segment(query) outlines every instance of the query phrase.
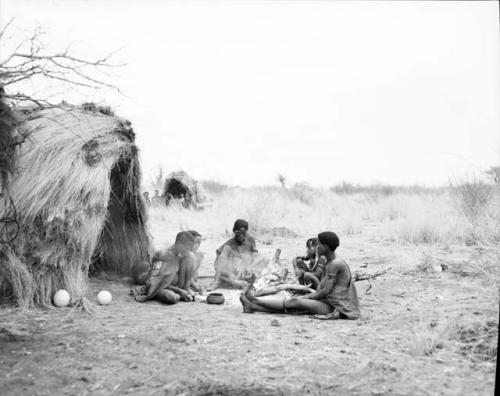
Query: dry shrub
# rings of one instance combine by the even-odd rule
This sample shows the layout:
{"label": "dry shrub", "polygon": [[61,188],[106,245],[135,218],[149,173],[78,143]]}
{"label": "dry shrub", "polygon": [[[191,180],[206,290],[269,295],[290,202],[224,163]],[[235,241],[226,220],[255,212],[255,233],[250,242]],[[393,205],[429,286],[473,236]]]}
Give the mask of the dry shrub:
{"label": "dry shrub", "polygon": [[453,195],[459,207],[465,216],[471,223],[475,224],[488,207],[494,195],[494,186],[487,184],[480,180],[474,178],[470,180],[455,184],[452,188]]}
{"label": "dry shrub", "polygon": [[498,331],[498,321],[487,318],[492,316],[493,312],[487,311],[488,315],[480,316],[474,316],[470,311],[467,317],[462,315],[457,317],[446,320],[430,320],[422,318],[413,330],[413,334],[408,343],[407,352],[410,356],[416,357],[423,356],[430,356],[442,351],[448,353],[458,354],[464,356],[472,363],[495,363],[497,351]]}
{"label": "dry shrub", "polygon": [[465,277],[478,277],[497,287],[500,287],[500,248],[496,247],[484,247],[484,246],[476,249],[474,253],[466,260],[457,265],[450,267],[453,272]]}
{"label": "dry shrub", "polygon": [[336,226],[334,228],[340,233],[344,235],[351,235],[358,234],[362,233],[363,227],[363,222],[359,214],[354,214],[350,216],[343,216],[338,218],[336,222]]}
{"label": "dry shrub", "polygon": [[491,320],[484,322],[475,322],[457,325],[454,331],[453,337],[459,344],[460,353],[465,356],[473,362],[477,363],[486,362],[495,363],[497,355],[498,329],[498,322]]}
{"label": "dry shrub", "polygon": [[228,187],[228,186],[222,183],[218,182],[214,180],[203,180],[205,181],[201,181],[201,185],[206,192],[215,195],[219,195],[225,191]]}
{"label": "dry shrub", "polygon": [[204,381],[198,380],[190,383],[186,382],[176,382],[168,384],[163,387],[164,395],[169,396],[179,395],[200,396],[252,396],[256,395],[269,396],[289,395],[293,391],[286,383],[279,387],[262,384],[262,380],[260,383],[241,383],[218,381]]}
{"label": "dry shrub", "polygon": [[265,195],[253,197],[254,198],[246,203],[245,216],[244,215],[254,231],[258,233],[263,231],[270,226],[269,219],[271,216],[270,210],[271,206],[272,194],[265,194]]}
{"label": "dry shrub", "polygon": [[295,183],[290,190],[290,195],[291,193],[292,198],[299,200],[298,201],[307,205],[313,204],[315,191],[308,183],[302,182],[300,183]]}
{"label": "dry shrub", "polygon": [[416,215],[412,215],[412,216],[399,221],[397,225],[397,231],[399,238],[404,241],[416,244],[429,244],[443,242],[453,242],[457,240],[455,225],[448,219],[440,219],[432,217],[423,217]]}
{"label": "dry shrub", "polygon": [[420,320],[413,330],[407,350],[408,354],[413,357],[428,356],[432,355],[435,351],[443,348],[451,324],[443,322],[438,322],[433,320],[429,321],[421,317]]}
{"label": "dry shrub", "polygon": [[442,268],[440,264],[433,258],[429,256],[424,255],[421,260],[417,266],[417,270],[421,272],[425,272],[429,273],[436,272],[441,272]]}

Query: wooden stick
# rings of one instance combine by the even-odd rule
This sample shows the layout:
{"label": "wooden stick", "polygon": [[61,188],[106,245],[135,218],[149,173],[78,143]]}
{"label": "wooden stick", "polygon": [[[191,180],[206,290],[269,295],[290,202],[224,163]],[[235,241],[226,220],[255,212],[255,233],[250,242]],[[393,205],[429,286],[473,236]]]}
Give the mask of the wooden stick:
{"label": "wooden stick", "polygon": [[370,280],[380,276],[385,275],[388,271],[392,269],[392,267],[390,267],[382,271],[377,272],[373,274],[365,273],[355,273],[353,276],[353,281],[355,282],[359,281]]}

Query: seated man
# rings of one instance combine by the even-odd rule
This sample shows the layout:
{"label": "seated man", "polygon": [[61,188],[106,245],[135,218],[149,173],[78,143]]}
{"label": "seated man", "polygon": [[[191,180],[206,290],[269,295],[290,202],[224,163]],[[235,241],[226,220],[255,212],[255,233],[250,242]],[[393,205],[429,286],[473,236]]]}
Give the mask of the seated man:
{"label": "seated man", "polygon": [[311,238],[306,241],[306,255],[301,257],[297,257],[292,260],[292,263],[296,277],[300,285],[308,285],[310,284],[313,289],[317,289],[326,264],[326,260],[324,256],[319,257],[316,261],[316,249],[318,242],[317,238]]}
{"label": "seated man", "polygon": [[176,304],[179,300],[186,301],[192,301],[192,296],[190,290],[191,285],[195,273],[197,262],[196,256],[193,250],[195,243],[195,237],[188,231],[178,232],[174,245],[164,250],[155,252],[153,260],[153,266],[148,276],[145,287],[140,290],[136,289],[134,293],[136,301],[143,302],[153,299],[160,301],[167,304]]}
{"label": "seated man", "polygon": [[247,221],[239,218],[234,224],[233,229],[234,237],[225,242],[220,248],[216,250],[216,258],[214,263],[215,271],[215,279],[213,284],[211,285],[210,290],[218,288],[245,288],[248,284],[247,280],[252,276],[252,267],[260,264],[264,261],[258,252],[254,238],[247,234],[249,226]]}
{"label": "seated man", "polygon": [[252,313],[256,311],[274,313],[285,313],[289,310],[302,311],[313,314],[327,315],[327,318],[335,319],[339,318],[356,319],[360,317],[358,298],[349,267],[345,261],[336,255],[335,251],[339,244],[339,239],[335,233],[327,231],[318,234],[317,254],[326,256],[326,264],[325,275],[322,279],[317,291],[307,295],[299,297],[282,298],[274,296],[257,297],[252,294],[249,287],[241,294],[240,299],[245,313]]}

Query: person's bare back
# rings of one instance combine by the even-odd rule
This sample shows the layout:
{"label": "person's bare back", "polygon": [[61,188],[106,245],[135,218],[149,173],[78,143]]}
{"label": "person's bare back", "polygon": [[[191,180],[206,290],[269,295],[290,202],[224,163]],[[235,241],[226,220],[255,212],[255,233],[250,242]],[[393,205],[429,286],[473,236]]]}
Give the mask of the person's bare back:
{"label": "person's bare back", "polygon": [[[351,273],[347,264],[345,260],[339,257],[335,257],[334,259],[326,264],[326,274],[335,274],[335,278],[334,287],[335,288],[349,287],[351,280]],[[322,279],[320,284],[324,284],[328,277],[326,276]]]}

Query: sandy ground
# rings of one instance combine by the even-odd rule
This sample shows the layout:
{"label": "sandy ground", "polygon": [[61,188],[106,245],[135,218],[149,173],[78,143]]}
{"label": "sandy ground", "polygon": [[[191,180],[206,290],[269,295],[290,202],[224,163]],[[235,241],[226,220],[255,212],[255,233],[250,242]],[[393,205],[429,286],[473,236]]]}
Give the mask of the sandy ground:
{"label": "sandy ground", "polygon": [[[73,311],[69,308],[26,311],[9,308],[0,308],[0,394],[5,395],[114,395],[129,394],[152,395],[252,395],[256,394],[427,395],[493,395],[496,361],[476,358],[484,343],[497,336],[498,314],[498,290],[480,277],[465,276],[457,270],[461,260],[470,253],[465,246],[402,246],[361,236],[344,239],[340,254],[348,260],[352,269],[372,272],[391,267],[386,275],[371,281],[356,282],[363,316],[359,321],[322,321],[298,315],[243,314],[238,299],[239,291],[224,291],[227,300],[225,305],[218,306],[201,303],[181,303],[169,307],[155,302],[137,304],[130,295],[127,281],[92,279],[87,296],[92,303],[98,290],[105,289],[112,291],[113,303],[109,306],[95,306],[96,314]],[[259,244],[262,252],[271,257],[276,247],[281,248],[284,262],[301,253],[304,240],[276,238],[271,245]],[[423,252],[450,262],[449,270],[442,272],[417,270]],[[201,247],[207,256],[200,275],[212,275],[212,261],[215,247],[223,241],[208,238]],[[278,326],[271,325],[272,319],[278,319]]]}

